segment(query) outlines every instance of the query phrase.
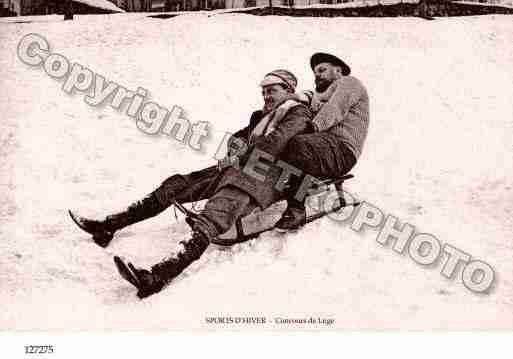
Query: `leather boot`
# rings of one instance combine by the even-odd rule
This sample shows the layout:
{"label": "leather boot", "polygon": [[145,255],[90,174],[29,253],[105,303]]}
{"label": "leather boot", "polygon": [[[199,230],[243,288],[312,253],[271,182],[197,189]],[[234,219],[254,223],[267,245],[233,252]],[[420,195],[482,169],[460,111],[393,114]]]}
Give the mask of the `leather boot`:
{"label": "leather boot", "polygon": [[287,208],[280,219],[275,225],[275,229],[280,232],[292,231],[298,229],[306,223],[306,215],[305,202],[306,198],[300,201],[295,198],[296,193],[299,188],[302,181],[302,177],[294,177],[290,178],[284,193],[287,200]]}
{"label": "leather boot", "polygon": [[306,224],[306,210],[304,202],[301,202],[294,199],[288,199],[287,202],[288,205],[282,216],[279,221],[275,224],[275,228],[279,231],[289,231],[296,230]]}
{"label": "leather boot", "polygon": [[175,195],[187,187],[187,182],[182,175],[173,175],[165,181],[153,192],[141,200],[130,205],[126,210],[119,213],[107,216],[104,220],[95,220],[80,216],[70,211],[68,211],[73,221],[83,230],[93,236],[93,241],[98,245],[106,248],[112,239],[115,232],[121,229],[133,224],[157,215],[169,207],[173,202]]}
{"label": "leather boot", "polygon": [[107,216],[104,220],[95,220],[80,216],[70,211],[68,211],[73,221],[83,230],[93,236],[93,241],[98,245],[106,248],[112,239],[115,232],[130,225],[154,216],[160,213],[168,207],[162,205],[154,193],[152,193],[145,198],[130,205],[126,210],[119,213]]}
{"label": "leather boot", "polygon": [[166,259],[152,266],[151,270],[147,270],[134,267],[130,262],[125,263],[120,257],[114,257],[114,261],[121,276],[137,288],[138,290],[137,296],[142,299],[158,292],[176,277],[193,262],[200,258],[209,245],[211,238],[217,234],[214,226],[200,216],[200,219],[194,218],[193,232],[191,238],[187,241],[181,241],[182,249],[174,256]]}

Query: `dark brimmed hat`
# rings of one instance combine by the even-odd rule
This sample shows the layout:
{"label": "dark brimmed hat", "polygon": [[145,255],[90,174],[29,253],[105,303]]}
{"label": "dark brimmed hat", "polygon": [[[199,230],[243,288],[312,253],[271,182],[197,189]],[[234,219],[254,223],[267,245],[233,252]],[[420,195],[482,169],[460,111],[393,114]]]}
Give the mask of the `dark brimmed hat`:
{"label": "dark brimmed hat", "polygon": [[349,66],[343,61],[339,58],[333,55],[325,53],[316,53],[311,57],[310,62],[312,70],[319,64],[325,62],[333,64],[334,66],[338,66],[341,67],[342,71],[342,75],[346,76],[350,74],[351,70]]}

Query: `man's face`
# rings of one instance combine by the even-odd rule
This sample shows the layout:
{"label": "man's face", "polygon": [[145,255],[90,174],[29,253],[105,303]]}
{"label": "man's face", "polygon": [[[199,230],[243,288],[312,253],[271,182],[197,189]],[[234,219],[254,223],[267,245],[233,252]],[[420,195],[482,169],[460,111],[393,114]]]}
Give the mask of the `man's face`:
{"label": "man's face", "polygon": [[265,86],[262,88],[262,94],[264,101],[264,112],[268,112],[272,110],[279,104],[285,100],[291,92],[285,89],[282,85],[278,84],[271,85]]}
{"label": "man's face", "polygon": [[321,63],[315,66],[314,71],[316,91],[321,93],[325,91],[334,81],[338,79],[342,76],[341,72],[341,68],[330,63],[324,62],[326,63]]}

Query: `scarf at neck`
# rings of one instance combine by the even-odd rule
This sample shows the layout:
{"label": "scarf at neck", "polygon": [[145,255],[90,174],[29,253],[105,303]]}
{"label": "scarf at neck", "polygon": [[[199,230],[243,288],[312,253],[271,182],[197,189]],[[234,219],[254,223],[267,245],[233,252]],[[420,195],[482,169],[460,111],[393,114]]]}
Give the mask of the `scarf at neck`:
{"label": "scarf at neck", "polygon": [[256,137],[265,136],[274,131],[283,119],[288,111],[292,108],[300,104],[301,103],[295,100],[289,99],[281,104],[276,108],[270,112],[265,115],[258,123],[252,132],[250,136],[250,143],[252,143]]}

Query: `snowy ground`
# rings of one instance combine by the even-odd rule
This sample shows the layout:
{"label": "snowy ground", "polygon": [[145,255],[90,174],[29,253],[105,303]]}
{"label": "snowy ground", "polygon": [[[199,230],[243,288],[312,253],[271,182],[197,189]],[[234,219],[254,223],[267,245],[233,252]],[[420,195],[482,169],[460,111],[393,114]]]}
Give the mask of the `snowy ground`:
{"label": "snowy ground", "polygon": [[[513,164],[513,97],[513,23],[511,16],[451,18],[426,21],[420,19],[340,18],[323,19],[195,14],[164,20],[146,18],[143,14],[120,14],[101,16],[77,16],[75,21],[64,22],[57,18],[31,18],[32,23],[0,23],[1,120],[0,125],[0,329],[82,330],[89,329],[220,329],[205,323],[206,316],[236,315],[293,318],[320,316],[337,320],[332,328],[357,329],[433,329],[513,328]],[[371,99],[371,127],[364,151],[349,190],[389,213],[494,266],[498,281],[489,295],[475,295],[463,286],[460,279],[448,280],[440,275],[440,266],[427,269],[375,242],[377,230],[354,233],[347,223],[338,224],[326,218],[284,238],[271,233],[224,251],[214,247],[161,294],[139,301],[134,290],[116,274],[111,255],[122,254],[146,266],[169,253],[189,232],[183,221],[176,221],[172,211],[122,231],[106,251],[97,247],[68,220],[67,208],[98,216],[117,210],[147,193],[172,173],[190,171],[210,164],[222,134],[245,125],[250,111],[262,106],[257,83],[267,71],[283,66],[298,74],[301,88],[310,88],[312,81],[307,59],[317,50],[337,53],[353,66],[353,73],[367,86]],[[131,89],[145,86],[160,105],[184,107],[192,121],[211,120],[213,133],[203,154],[164,136],[151,137],[138,130],[131,118],[108,107],[93,108],[84,103],[81,92],[69,97],[42,69],[25,66],[16,56],[17,42],[31,31],[46,36],[54,50]],[[320,329],[324,326],[291,326],[272,324],[239,329]]]}

